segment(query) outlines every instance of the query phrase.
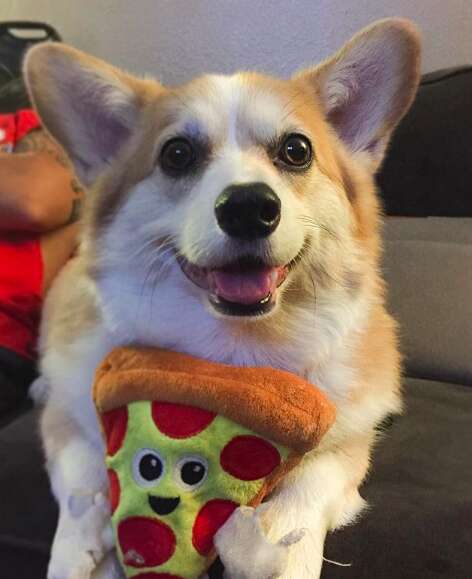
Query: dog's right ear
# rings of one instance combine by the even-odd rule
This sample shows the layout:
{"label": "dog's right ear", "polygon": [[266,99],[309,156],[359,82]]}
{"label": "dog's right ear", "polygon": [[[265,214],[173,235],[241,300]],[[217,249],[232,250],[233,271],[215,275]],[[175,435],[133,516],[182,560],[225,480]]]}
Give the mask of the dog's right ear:
{"label": "dog's right ear", "polygon": [[88,187],[113,159],[129,138],[138,120],[145,92],[142,88],[145,83],[98,59],[65,45],[57,43],[43,43],[29,50],[24,61],[24,74],[31,98],[44,126],[66,151],[81,181]]}
{"label": "dog's right ear", "polygon": [[420,78],[420,55],[421,49],[420,36],[416,26],[404,19],[389,18],[377,22],[359,32],[334,56],[317,67],[303,71],[295,77],[315,91],[326,118],[348,149],[375,170],[382,160],[391,134],[412,103]]}

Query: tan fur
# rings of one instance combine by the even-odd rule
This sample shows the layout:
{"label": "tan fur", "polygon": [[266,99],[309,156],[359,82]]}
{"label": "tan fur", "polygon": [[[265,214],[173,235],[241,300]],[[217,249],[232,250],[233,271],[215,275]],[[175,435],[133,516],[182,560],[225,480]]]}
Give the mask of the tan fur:
{"label": "tan fur", "polygon": [[[309,535],[291,548],[286,569],[279,572],[284,579],[319,577],[325,532],[351,522],[364,504],[357,490],[367,471],[376,427],[388,413],[401,410],[400,367],[395,323],[385,310],[385,288],[380,273],[382,213],[373,181],[392,131],[413,100],[419,76],[419,42],[416,30],[409,24],[395,19],[382,22],[360,33],[332,59],[289,80],[279,80],[253,73],[241,73],[230,78],[206,76],[171,90],[149,80],[139,80],[70,48],[52,46],[32,49],[26,63],[26,75],[35,104],[52,136],[61,142],[73,159],[79,155],[71,128],[61,117],[71,96],[65,84],[69,71],[77,82],[90,83],[90,73],[110,94],[110,106],[131,136],[101,164],[100,154],[90,160],[98,165],[83,174],[93,176],[80,254],[59,278],[46,304],[42,333],[43,373],[53,386],[43,421],[43,435],[55,492],[63,511],[71,487],[80,484],[67,471],[68,442],[82,432],[81,453],[93,465],[100,438],[78,410],[87,407],[89,391],[73,380],[91,382],[94,368],[113,346],[132,340],[147,341],[161,322],[167,330],[153,344],[236,365],[268,365],[294,372],[320,386],[337,406],[337,421],[317,450],[290,473],[264,509],[264,520],[270,540],[277,541],[308,516]],[[139,215],[145,220],[159,203],[159,218],[179,228],[179,243],[193,222],[183,222],[196,208],[190,204],[192,196],[200,196],[202,207],[215,192],[203,171],[177,185],[166,180],[155,167],[159,149],[169,129],[196,117],[207,133],[210,144],[208,167],[231,180],[263,178],[273,185],[291,206],[304,209],[311,221],[301,219],[287,243],[278,243],[279,254],[296,245],[298,230],[306,230],[305,243],[297,263],[280,290],[277,307],[271,315],[257,320],[211,318],[201,292],[181,279],[172,259],[182,247],[167,249],[168,240],[177,237],[176,232],[159,231],[149,256],[165,247],[167,260],[160,280],[169,298],[156,323],[153,317],[154,292],[135,302],[136,311],[129,313],[136,293],[143,292],[147,283],[135,284],[131,272],[115,278],[127,257],[127,244],[115,231],[128,235],[131,248],[141,224],[132,221],[136,196],[146,199],[146,210]],[[349,60],[369,57],[369,51],[392,67],[392,75],[383,79],[387,85],[400,78],[385,95],[378,89],[382,121],[361,135],[368,143],[340,138],[346,85],[341,84],[356,69]],[[303,129],[312,141],[316,157],[310,169],[302,174],[279,173],[264,149],[274,125]],[[189,258],[206,266],[221,263],[223,250],[214,244],[205,227],[188,246]],[[240,536],[241,553],[219,554],[240,577],[267,579],[243,551],[250,545]],[[58,531],[50,569],[60,569],[61,553],[76,555]],[[91,577],[89,557],[81,558],[82,579]],[[76,122],[77,140],[89,138]],[[51,579],[69,579],[68,575],[50,572]],[[149,299],[150,307],[143,315],[138,309]],[[194,323],[195,341],[191,341],[188,323]],[[102,544],[95,557],[100,560],[107,551]],[[91,478],[92,492],[104,492]],[[84,526],[83,537],[95,530]],[[193,319],[193,306],[202,311]],[[72,375],[71,384],[64,378],[69,371]],[[383,50],[384,42],[396,50]],[[140,332],[147,323],[150,334]]]}

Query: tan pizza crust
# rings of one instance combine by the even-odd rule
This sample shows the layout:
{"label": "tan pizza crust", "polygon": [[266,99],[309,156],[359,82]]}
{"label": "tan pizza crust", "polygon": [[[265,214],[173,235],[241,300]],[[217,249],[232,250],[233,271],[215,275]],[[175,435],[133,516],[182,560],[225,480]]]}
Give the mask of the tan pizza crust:
{"label": "tan pizza crust", "polygon": [[335,407],[318,388],[301,378],[285,371],[268,368],[244,368],[218,364],[171,351],[149,348],[126,347],[113,350],[98,367],[94,387],[94,398],[97,410],[101,413],[141,400],[154,400],[191,405],[217,413],[271,440],[300,453],[307,452],[316,446],[335,419]]}

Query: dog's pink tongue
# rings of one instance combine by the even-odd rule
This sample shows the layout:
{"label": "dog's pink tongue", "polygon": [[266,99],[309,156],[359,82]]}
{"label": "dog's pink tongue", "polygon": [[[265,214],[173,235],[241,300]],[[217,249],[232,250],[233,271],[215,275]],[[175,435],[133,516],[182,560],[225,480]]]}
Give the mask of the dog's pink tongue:
{"label": "dog's pink tongue", "polygon": [[277,287],[277,283],[279,276],[279,268],[272,268],[268,267],[256,271],[243,273],[239,272],[230,272],[219,270],[214,270],[209,273],[210,288],[217,296],[233,303],[252,304],[259,302],[275,291]]}

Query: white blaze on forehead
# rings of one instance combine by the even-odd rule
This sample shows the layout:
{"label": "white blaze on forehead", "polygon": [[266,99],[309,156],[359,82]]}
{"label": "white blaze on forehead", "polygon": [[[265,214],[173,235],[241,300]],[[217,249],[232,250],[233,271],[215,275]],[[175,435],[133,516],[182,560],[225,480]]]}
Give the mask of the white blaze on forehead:
{"label": "white blaze on forehead", "polygon": [[226,145],[236,147],[247,141],[257,141],[262,142],[270,140],[280,133],[284,110],[284,98],[278,94],[258,86],[242,74],[238,74],[231,76],[215,75],[208,77],[211,89],[217,100],[217,106],[213,109],[214,121],[214,127],[221,123],[221,118],[225,119],[225,130],[224,140]]}
{"label": "white blaze on forehead", "polygon": [[237,147],[237,127],[239,112],[243,95],[243,86],[240,75],[227,76],[219,75],[210,76],[211,87],[214,92],[219,104],[219,111],[214,110],[216,114],[220,113],[225,120],[226,129],[225,142]]}

